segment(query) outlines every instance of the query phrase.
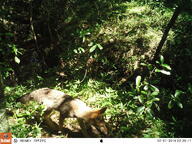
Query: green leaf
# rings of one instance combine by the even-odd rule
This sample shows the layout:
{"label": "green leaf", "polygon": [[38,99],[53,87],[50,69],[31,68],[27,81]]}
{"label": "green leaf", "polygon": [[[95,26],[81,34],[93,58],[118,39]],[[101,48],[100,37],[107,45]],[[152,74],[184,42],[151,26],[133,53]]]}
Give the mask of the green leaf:
{"label": "green leaf", "polygon": [[182,110],[183,106],[181,102],[177,102],[178,108],[179,106]]}
{"label": "green leaf", "polygon": [[105,88],[106,92],[111,93],[113,93],[115,91],[111,88],[106,88],[108,87]]}
{"label": "green leaf", "polygon": [[79,53],[84,53],[85,52],[84,48],[80,47],[77,49],[81,52]]}
{"label": "green leaf", "polygon": [[18,47],[17,49],[16,45],[12,45],[12,50],[15,55],[19,54],[18,53]]}
{"label": "green leaf", "polygon": [[157,91],[155,91],[151,93],[151,96],[156,96],[160,93]]}
{"label": "green leaf", "polygon": [[154,98],[153,101],[159,101],[161,99],[157,98]]}
{"label": "green leaf", "polygon": [[153,112],[150,108],[147,108],[146,110],[149,115],[152,116]]}
{"label": "green leaf", "polygon": [[144,63],[140,63],[141,66],[146,66],[148,65]]}
{"label": "green leaf", "polygon": [[15,56],[14,61],[15,59],[15,62],[19,64],[20,63],[20,59],[19,58]]}
{"label": "green leaf", "polygon": [[160,106],[159,108],[158,104],[154,103],[156,108],[157,108],[158,111],[160,111]]}
{"label": "green leaf", "polygon": [[77,54],[78,53],[77,49],[74,49],[73,52]]}
{"label": "green leaf", "polygon": [[160,64],[160,62],[158,61],[155,62],[158,64]]}
{"label": "green leaf", "polygon": [[43,80],[43,77],[42,77],[38,75],[37,76],[37,77],[39,80]]}
{"label": "green leaf", "polygon": [[93,42],[91,42],[87,45],[90,47],[93,46]]}
{"label": "green leaf", "polygon": [[168,107],[170,110],[173,106],[173,102],[171,101],[173,100],[169,101],[168,106]]}
{"label": "green leaf", "polygon": [[143,89],[146,91],[149,89],[148,85],[145,85]]}
{"label": "green leaf", "polygon": [[171,70],[171,67],[167,64],[162,64],[160,65],[168,70]]}
{"label": "green leaf", "polygon": [[153,85],[150,85],[151,90],[158,92],[159,92],[159,89]]}
{"label": "green leaf", "polygon": [[138,99],[140,103],[143,103],[143,101],[141,97],[139,95]]}
{"label": "green leaf", "polygon": [[147,92],[145,91],[141,91],[141,94],[146,95],[147,95]]}
{"label": "green leaf", "polygon": [[84,43],[86,39],[84,35],[82,41]]}
{"label": "green leaf", "polygon": [[180,95],[184,93],[185,92],[179,91],[181,90],[176,90],[175,93],[174,97],[175,95],[175,97],[179,97]]}
{"label": "green leaf", "polygon": [[142,106],[137,109],[137,113],[142,114],[144,111],[145,107],[143,106]]}
{"label": "green leaf", "polygon": [[104,48],[99,44],[97,44],[97,47],[101,50]]}
{"label": "green leaf", "polygon": [[139,92],[139,88],[141,83],[141,76],[137,76],[136,79],[136,88]]}
{"label": "green leaf", "polygon": [[95,50],[97,47],[97,45],[95,45],[91,47],[89,51],[91,54],[94,50],[95,52]]}
{"label": "green leaf", "polygon": [[170,75],[172,74],[168,71],[162,70],[160,70],[161,73],[166,75]]}
{"label": "green leaf", "polygon": [[177,122],[176,118],[173,116],[172,115],[172,120],[175,122]]}
{"label": "green leaf", "polygon": [[5,87],[5,91],[11,92],[9,91],[11,91],[11,87],[7,86]]}
{"label": "green leaf", "polygon": [[160,61],[162,65],[164,62],[164,58],[161,54],[160,57]]}
{"label": "green leaf", "polygon": [[159,69],[155,69],[155,72],[161,72],[161,70]]}

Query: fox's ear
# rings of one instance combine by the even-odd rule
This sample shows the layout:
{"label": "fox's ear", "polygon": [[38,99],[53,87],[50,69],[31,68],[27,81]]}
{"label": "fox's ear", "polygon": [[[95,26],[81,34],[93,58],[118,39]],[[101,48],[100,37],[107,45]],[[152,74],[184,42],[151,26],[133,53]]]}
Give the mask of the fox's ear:
{"label": "fox's ear", "polygon": [[98,110],[93,110],[91,111],[87,114],[84,116],[88,119],[95,119],[100,116],[106,111],[107,107],[104,107]]}
{"label": "fox's ear", "polygon": [[102,114],[106,111],[107,107],[104,107],[99,110],[100,112],[98,113]]}

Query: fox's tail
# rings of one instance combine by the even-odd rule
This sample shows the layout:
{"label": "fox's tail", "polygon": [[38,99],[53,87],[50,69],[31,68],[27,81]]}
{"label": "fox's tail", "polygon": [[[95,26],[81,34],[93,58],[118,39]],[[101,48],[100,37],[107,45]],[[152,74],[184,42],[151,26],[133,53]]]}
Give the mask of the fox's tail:
{"label": "fox's tail", "polygon": [[16,99],[16,102],[26,103],[27,102],[30,100],[30,95],[28,94],[26,94]]}

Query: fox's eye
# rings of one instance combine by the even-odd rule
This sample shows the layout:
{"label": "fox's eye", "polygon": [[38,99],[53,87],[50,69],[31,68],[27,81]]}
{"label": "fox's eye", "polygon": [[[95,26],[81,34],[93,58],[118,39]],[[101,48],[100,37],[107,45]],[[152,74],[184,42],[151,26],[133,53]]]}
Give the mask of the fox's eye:
{"label": "fox's eye", "polygon": [[102,116],[100,116],[95,119],[97,120],[102,120]]}

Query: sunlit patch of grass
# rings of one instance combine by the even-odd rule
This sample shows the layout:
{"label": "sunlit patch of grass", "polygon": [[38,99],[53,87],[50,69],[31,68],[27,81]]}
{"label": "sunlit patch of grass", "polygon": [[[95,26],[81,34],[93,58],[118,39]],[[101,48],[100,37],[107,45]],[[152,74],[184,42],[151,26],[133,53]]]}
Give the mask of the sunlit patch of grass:
{"label": "sunlit patch of grass", "polygon": [[[99,37],[101,45],[108,45],[108,43],[111,43],[110,50],[106,47],[102,50],[107,52],[111,51],[112,56],[115,60],[122,61],[126,64],[124,66],[128,65],[130,67],[126,68],[131,72],[135,70],[134,66],[137,62],[138,64],[142,61],[149,60],[147,59],[152,58],[160,41],[164,31],[164,29],[171,17],[173,12],[168,9],[164,7],[164,11],[159,8],[152,8],[148,5],[142,5],[136,2],[126,2],[119,5],[119,7],[123,7],[125,11],[121,11],[118,13],[116,13],[116,17],[112,17],[111,19],[107,21],[98,29],[98,33],[95,32],[96,37],[89,37],[93,42],[94,38],[97,42],[98,37]],[[174,35],[173,31],[170,31],[168,39],[170,41],[174,40]],[[130,57],[135,57],[135,60],[130,60]],[[166,43],[163,47],[166,48]]]}

